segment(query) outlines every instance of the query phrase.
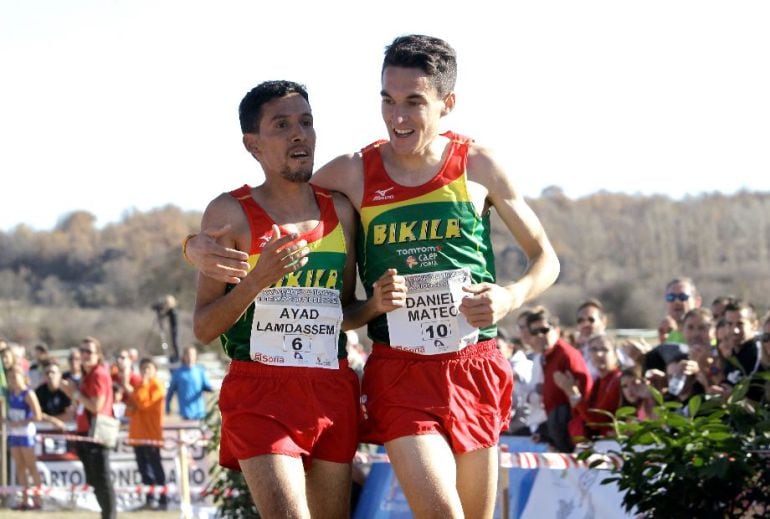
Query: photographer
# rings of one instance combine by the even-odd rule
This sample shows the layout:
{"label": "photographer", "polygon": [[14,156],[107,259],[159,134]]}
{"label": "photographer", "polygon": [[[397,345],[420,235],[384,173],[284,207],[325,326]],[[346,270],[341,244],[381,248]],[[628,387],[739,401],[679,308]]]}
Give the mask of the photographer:
{"label": "photographer", "polygon": [[161,336],[163,341],[165,350],[167,345],[165,337],[165,332],[164,321],[168,319],[170,341],[172,352],[168,359],[172,363],[178,362],[180,357],[179,353],[178,342],[179,335],[178,330],[178,324],[176,308],[176,299],[170,294],[163,297],[150,307],[156,312],[161,332]]}

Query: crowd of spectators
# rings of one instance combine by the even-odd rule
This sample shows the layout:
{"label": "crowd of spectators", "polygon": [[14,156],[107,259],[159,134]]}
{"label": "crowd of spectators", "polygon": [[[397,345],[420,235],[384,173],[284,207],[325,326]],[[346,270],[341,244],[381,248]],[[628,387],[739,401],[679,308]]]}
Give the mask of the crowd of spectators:
{"label": "crowd of spectators", "polygon": [[[39,436],[38,426],[87,437],[91,436],[94,417],[101,414],[120,419],[128,428],[127,444],[132,446],[143,485],[161,487],[167,483],[159,452],[163,441],[164,415],[171,413],[174,395],[178,400],[177,408],[182,419],[199,420],[205,416],[204,393],[214,391],[204,369],[196,364],[197,353],[194,347],[188,347],[179,366],[172,371],[168,385],[159,379],[157,366],[151,358],[140,358],[136,349],[120,350],[110,362],[97,338],[85,337],[78,347],[69,349],[64,366],[44,343],[38,343],[31,349],[32,359],[27,359],[28,349],[23,345],[0,339],[0,405],[4,407],[9,457],[4,452],[0,462],[7,463],[10,456],[14,463],[16,483],[22,489],[13,508],[23,510],[42,508],[40,497],[29,490],[42,484],[36,467],[35,446]],[[110,482],[109,448],[90,441],[68,441],[81,460],[87,482],[92,486],[104,518],[116,517],[114,488]],[[155,510],[167,508],[167,496],[148,493],[143,508]]]}
{"label": "crowd of spectators", "polygon": [[[573,327],[563,327],[558,318],[542,306],[519,311],[514,331],[500,330],[498,341],[503,352],[510,360],[515,378],[514,401],[510,434],[531,436],[535,441],[548,443],[554,451],[572,452],[582,440],[607,438],[613,434],[608,413],[613,413],[621,406],[636,407],[636,417],[642,419],[652,416],[655,404],[650,388],[658,390],[666,401],[682,402],[681,413],[688,413],[687,402],[696,395],[706,398],[726,398],[740,380],[770,369],[770,312],[760,319],[754,305],[731,296],[715,296],[710,308],[705,307],[693,280],[678,277],[667,284],[662,295],[664,315],[659,324],[657,344],[650,344],[643,338],[620,338],[608,328],[611,312],[599,300],[589,299],[578,306]],[[746,397],[763,405],[770,405],[770,384],[757,376]]]}

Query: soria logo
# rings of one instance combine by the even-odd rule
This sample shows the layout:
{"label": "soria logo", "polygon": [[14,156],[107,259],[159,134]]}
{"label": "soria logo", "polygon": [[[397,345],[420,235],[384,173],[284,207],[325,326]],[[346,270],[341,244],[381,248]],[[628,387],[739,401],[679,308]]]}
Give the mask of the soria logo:
{"label": "soria logo", "polygon": [[381,189],[375,190],[375,194],[372,198],[373,201],[377,201],[390,200],[394,198],[394,195],[388,193],[394,189],[393,185],[390,187],[385,189]]}

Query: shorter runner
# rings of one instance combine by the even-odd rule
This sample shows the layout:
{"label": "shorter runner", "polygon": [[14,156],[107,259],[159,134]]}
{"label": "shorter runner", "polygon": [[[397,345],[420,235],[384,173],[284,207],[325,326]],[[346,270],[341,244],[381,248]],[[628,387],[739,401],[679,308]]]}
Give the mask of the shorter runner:
{"label": "shorter runner", "polygon": [[[347,365],[342,307],[352,302],[355,283],[355,258],[348,244],[354,243],[355,212],[344,196],[307,184],[312,172],[315,142],[312,113],[304,87],[288,81],[271,81],[258,85],[246,95],[239,106],[244,145],[264,169],[265,182],[256,188],[245,186],[215,198],[202,216],[202,228],[222,228],[219,244],[249,253],[249,273],[237,286],[199,274],[194,321],[195,335],[205,344],[220,336],[223,346],[232,361],[220,393],[222,420],[220,462],[225,467],[242,471],[261,517],[349,517],[351,464],[357,445],[359,383],[356,375]],[[358,305],[359,312],[369,305]]]}

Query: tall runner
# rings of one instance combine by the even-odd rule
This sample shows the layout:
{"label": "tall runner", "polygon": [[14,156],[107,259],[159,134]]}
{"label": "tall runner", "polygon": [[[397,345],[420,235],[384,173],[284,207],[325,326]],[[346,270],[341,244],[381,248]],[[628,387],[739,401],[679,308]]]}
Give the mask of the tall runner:
{"label": "tall runner", "polygon": [[[458,133],[439,133],[440,120],[455,107],[456,53],[447,42],[421,34],[398,37],[387,47],[382,67],[382,113],[389,139],[377,142],[359,152],[338,157],[314,174],[313,183],[345,194],[360,213],[363,233],[358,267],[368,294],[387,302],[392,311],[384,316],[383,305],[366,304],[356,318],[369,322],[369,333],[375,344],[365,369],[361,396],[364,415],[362,440],[383,443],[415,517],[492,517],[498,472],[497,446],[500,430],[507,426],[512,387],[511,367],[496,349],[494,324],[551,285],[559,273],[559,262],[540,222],[519,191],[511,175],[504,171],[490,151]],[[490,241],[489,213],[493,207],[530,261],[520,279],[506,286],[497,285]],[[188,255],[209,275],[234,280],[243,273],[243,257],[235,249],[220,248],[204,234],[188,242]],[[222,231],[211,225],[209,236]]]}

